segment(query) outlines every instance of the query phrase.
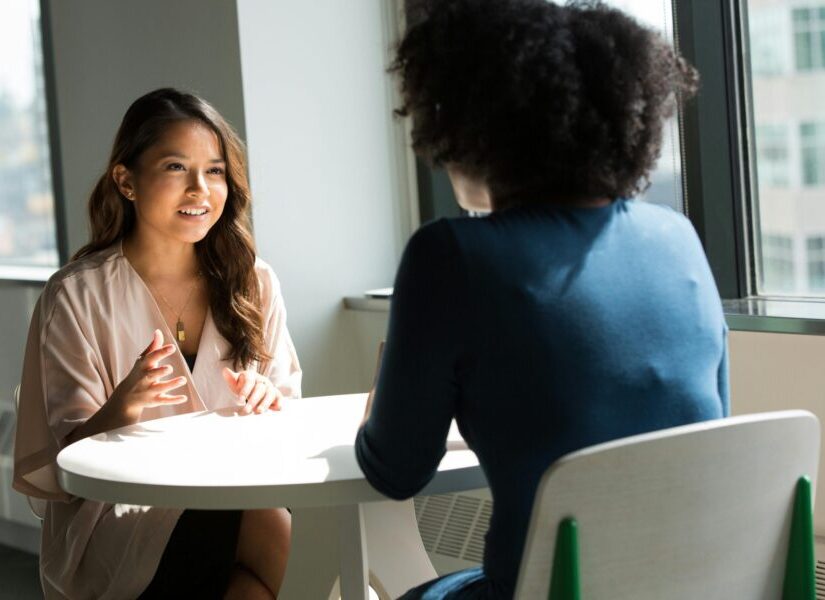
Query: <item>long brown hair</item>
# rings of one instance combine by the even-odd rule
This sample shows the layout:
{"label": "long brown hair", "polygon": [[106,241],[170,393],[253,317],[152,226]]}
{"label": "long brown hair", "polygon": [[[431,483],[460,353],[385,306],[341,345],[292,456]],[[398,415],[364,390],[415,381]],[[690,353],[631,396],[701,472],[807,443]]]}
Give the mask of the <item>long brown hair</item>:
{"label": "long brown hair", "polygon": [[260,289],[254,265],[256,253],[251,231],[250,214],[251,195],[246,172],[246,158],[243,144],[238,135],[214,107],[199,97],[170,88],[162,88],[140,97],[129,107],[117,132],[107,167],[91,194],[88,206],[92,239],[72,257],[73,261],[105,248],[128,237],[135,229],[135,212],[133,204],[121,194],[112,176],[114,167],[120,163],[130,170],[135,168],[141,155],[157,142],[171,124],[186,120],[196,120],[208,126],[218,137],[226,165],[227,197],[223,213],[204,239],[195,244],[197,258],[208,285],[211,313],[217,329],[231,346],[229,357],[236,368],[271,359],[264,344]]}

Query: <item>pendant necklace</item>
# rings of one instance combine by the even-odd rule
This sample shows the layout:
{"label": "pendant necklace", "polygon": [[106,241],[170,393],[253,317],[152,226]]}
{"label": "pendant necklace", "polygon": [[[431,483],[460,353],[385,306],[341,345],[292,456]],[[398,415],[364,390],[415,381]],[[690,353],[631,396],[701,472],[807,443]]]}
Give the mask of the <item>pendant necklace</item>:
{"label": "pendant necklace", "polygon": [[176,314],[176,336],[178,344],[186,340],[184,324],[181,318],[183,313],[187,308],[193,294],[196,285],[201,276],[200,271],[196,276],[195,281],[191,284],[190,289],[185,302],[183,306],[179,312],[175,310],[165,298],[151,283],[149,284],[152,289],[171,312],[172,314]]}

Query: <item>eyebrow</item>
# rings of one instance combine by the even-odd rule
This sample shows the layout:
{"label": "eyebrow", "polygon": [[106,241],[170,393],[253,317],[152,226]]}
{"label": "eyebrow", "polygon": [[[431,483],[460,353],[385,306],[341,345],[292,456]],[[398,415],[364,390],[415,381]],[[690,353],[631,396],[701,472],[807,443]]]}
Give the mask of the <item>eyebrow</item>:
{"label": "eyebrow", "polygon": [[[158,158],[158,160],[164,160],[170,158],[176,158],[185,160],[189,160],[191,158],[188,156],[180,153],[174,152],[170,152],[165,154]],[[225,160],[221,158],[212,158],[209,162],[214,164],[217,163],[225,163]]]}

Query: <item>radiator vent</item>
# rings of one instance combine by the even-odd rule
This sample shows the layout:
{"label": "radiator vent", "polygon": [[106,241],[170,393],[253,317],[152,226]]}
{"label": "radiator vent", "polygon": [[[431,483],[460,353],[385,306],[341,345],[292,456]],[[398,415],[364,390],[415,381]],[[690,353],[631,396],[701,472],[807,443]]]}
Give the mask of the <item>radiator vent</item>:
{"label": "radiator vent", "polygon": [[825,600],[825,561],[821,560],[817,560],[816,565],[815,579],[816,583],[816,600]]}
{"label": "radiator vent", "polygon": [[484,536],[487,530],[492,511],[492,501],[459,494],[448,494],[414,498],[415,510],[422,541],[427,551],[450,557],[478,563],[482,563],[484,548]]}

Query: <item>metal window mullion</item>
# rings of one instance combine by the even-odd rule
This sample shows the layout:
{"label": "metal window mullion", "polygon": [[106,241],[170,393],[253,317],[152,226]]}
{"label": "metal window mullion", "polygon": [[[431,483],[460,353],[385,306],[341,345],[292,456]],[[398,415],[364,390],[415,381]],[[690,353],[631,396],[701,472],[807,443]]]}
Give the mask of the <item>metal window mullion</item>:
{"label": "metal window mullion", "polygon": [[743,68],[748,42],[743,17],[744,5],[738,0],[716,0],[712,2],[693,0],[676,0],[678,38],[683,55],[699,69],[702,80],[700,95],[684,107],[685,182],[689,204],[688,214],[702,241],[722,296],[726,298],[740,298],[749,295],[754,287],[755,263],[752,258],[751,246],[755,241],[753,224],[758,222],[758,212],[747,200],[756,193],[749,162],[751,147],[749,101],[750,82]]}
{"label": "metal window mullion", "polygon": [[49,150],[51,165],[54,219],[58,254],[60,266],[66,264],[69,258],[68,238],[61,156],[56,87],[55,60],[51,29],[51,12],[49,0],[40,0],[40,17],[44,86],[46,98],[46,110],[48,122]]}

